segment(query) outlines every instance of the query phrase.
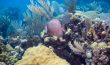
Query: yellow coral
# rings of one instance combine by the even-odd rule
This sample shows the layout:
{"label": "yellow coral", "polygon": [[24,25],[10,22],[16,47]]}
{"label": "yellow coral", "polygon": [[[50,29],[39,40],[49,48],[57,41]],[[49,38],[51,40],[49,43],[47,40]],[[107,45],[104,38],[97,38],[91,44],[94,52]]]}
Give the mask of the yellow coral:
{"label": "yellow coral", "polygon": [[91,47],[94,48],[101,48],[102,49],[107,48],[107,44],[104,42],[99,42],[101,43],[94,42],[95,43],[91,44]]}
{"label": "yellow coral", "polygon": [[16,65],[70,65],[66,60],[62,59],[55,54],[51,49],[45,46],[41,45],[38,45],[40,46],[30,48],[26,50],[26,51],[22,59],[15,64]]}
{"label": "yellow coral", "polygon": [[93,42],[95,43],[91,44],[92,49],[93,48],[97,48],[98,44],[97,42]]}
{"label": "yellow coral", "polygon": [[110,48],[110,42],[108,42],[107,48]]}
{"label": "yellow coral", "polygon": [[107,46],[107,44],[103,42],[102,42],[98,44],[98,47],[103,49],[104,48],[108,47]]}

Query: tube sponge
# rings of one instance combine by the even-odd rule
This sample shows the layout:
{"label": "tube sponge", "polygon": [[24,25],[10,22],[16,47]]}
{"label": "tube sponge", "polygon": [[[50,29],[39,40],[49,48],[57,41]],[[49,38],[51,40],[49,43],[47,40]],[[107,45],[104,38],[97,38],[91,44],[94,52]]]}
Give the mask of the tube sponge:
{"label": "tube sponge", "polygon": [[15,65],[70,65],[66,60],[62,59],[55,54],[51,49],[43,45],[39,45],[36,47],[32,47],[26,50],[22,59],[18,61]]}

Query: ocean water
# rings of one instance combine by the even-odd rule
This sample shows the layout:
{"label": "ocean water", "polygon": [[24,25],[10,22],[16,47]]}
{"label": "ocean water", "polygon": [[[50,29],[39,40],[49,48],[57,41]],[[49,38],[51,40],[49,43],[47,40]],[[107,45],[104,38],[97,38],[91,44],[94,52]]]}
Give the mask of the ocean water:
{"label": "ocean water", "polygon": [[[30,1],[28,0],[14,0],[8,1],[10,0],[0,0],[0,8],[4,8],[7,7],[5,8],[12,7],[16,7],[23,11],[27,8],[27,4],[28,5]],[[76,0],[76,4],[78,4],[75,6],[81,5],[82,6],[86,6],[88,4],[92,4],[90,3],[95,2],[99,3],[100,6],[101,4],[102,8],[106,10],[110,8],[110,1],[108,0],[85,0],[87,1],[83,0]],[[49,0],[52,1],[56,1],[60,3],[64,3],[64,1],[62,0]],[[97,8],[97,7],[96,6],[96,8]]]}

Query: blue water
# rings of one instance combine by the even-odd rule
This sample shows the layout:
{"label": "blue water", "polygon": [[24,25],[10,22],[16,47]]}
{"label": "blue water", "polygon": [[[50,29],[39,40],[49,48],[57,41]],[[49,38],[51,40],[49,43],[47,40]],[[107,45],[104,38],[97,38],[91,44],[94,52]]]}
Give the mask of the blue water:
{"label": "blue water", "polygon": [[[12,7],[16,7],[23,11],[26,11],[24,10],[28,7],[27,6],[30,2],[30,0],[0,0],[0,8],[5,8]],[[62,1],[64,0],[54,0],[57,1],[60,3],[64,2]]]}
{"label": "blue water", "polygon": [[15,7],[16,7],[23,11],[26,9],[26,6],[29,2],[29,0],[0,0],[0,7],[2,8]]}
{"label": "blue water", "polygon": [[[30,0],[0,0],[0,8],[5,8],[12,7],[16,7],[20,9],[21,11],[25,11],[25,8],[26,10],[28,3],[29,5]],[[84,6],[87,4],[89,4],[94,1],[99,2],[105,2],[105,4],[101,4],[103,9],[104,9],[104,7],[106,11],[108,8],[110,8],[110,0],[76,0],[77,2],[76,1],[77,5],[75,6],[79,5]],[[63,0],[50,0],[53,1],[57,1],[59,3],[63,3],[65,1]],[[107,7],[107,9],[105,8],[106,7]]]}

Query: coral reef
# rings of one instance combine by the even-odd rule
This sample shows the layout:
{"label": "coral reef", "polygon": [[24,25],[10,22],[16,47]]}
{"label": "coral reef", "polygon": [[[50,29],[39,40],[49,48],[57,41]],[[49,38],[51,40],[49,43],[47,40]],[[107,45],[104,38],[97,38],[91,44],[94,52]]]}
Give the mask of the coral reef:
{"label": "coral reef", "polygon": [[[101,6],[98,6],[98,3],[94,1],[94,2],[90,4],[92,8],[90,8],[95,10],[93,11],[76,11],[75,13],[75,0],[64,0],[64,4],[60,4],[55,1],[47,0],[30,0],[30,2],[27,6],[28,9],[26,11],[23,15],[24,17],[23,21],[19,21],[19,10],[14,10],[13,8],[9,9],[8,8],[2,16],[0,12],[0,25],[1,23],[0,30],[0,65],[49,65],[108,65],[110,62],[110,25],[109,27],[110,21],[110,14],[108,13],[102,13],[98,11],[102,11]],[[99,7],[95,9],[95,6]]]}
{"label": "coral reef", "polygon": [[11,54],[11,51],[15,50],[9,45],[4,45],[0,39],[0,61],[5,63],[0,63],[4,65],[6,64],[7,65],[7,64],[10,65],[14,65],[14,64],[18,59],[15,57],[9,54]]}
{"label": "coral reef", "polygon": [[71,65],[65,60],[60,58],[50,49],[42,45],[38,45],[37,47],[33,47],[26,50],[22,59],[18,61],[15,65]]}
{"label": "coral reef", "polygon": [[[63,20],[54,19],[50,20],[50,22],[48,22],[46,27],[45,28],[41,33],[41,37],[34,35],[36,36],[32,36],[35,34],[33,34],[29,36],[20,36],[10,37],[7,41],[9,44],[15,48],[15,51],[12,51],[12,55],[19,59],[21,59],[16,63],[17,65],[32,64],[33,63],[34,65],[34,60],[31,64],[31,61],[34,59],[35,61],[36,59],[35,64],[40,64],[41,61],[40,58],[37,57],[37,54],[41,54],[44,52],[40,52],[41,50],[40,51],[35,48],[42,48],[36,45],[41,44],[43,44],[48,47],[52,49],[54,53],[61,58],[65,59],[71,65],[76,64],[74,65],[89,64],[99,64],[106,65],[109,61],[108,51],[106,49],[110,48],[109,41],[110,41],[109,32],[110,31],[109,26],[105,21],[106,20],[100,20],[102,19],[98,18],[99,14],[94,16],[97,16],[94,18],[90,18],[94,15],[85,14],[84,12],[77,11],[79,12],[73,13],[75,14],[69,13],[68,14],[68,22],[64,23],[66,24],[61,24],[61,20],[63,23]],[[45,61],[48,63],[53,62],[57,62],[52,60],[50,61]],[[31,53],[33,53],[32,55],[34,54],[36,56],[32,56],[31,55]],[[28,60],[29,63],[28,63],[24,60]],[[25,52],[24,56],[23,56],[24,50]],[[61,33],[60,37],[59,34],[59,33]],[[37,46],[38,47],[33,47],[33,46]],[[31,51],[33,51],[32,52],[28,52]],[[102,60],[105,59],[105,61]],[[99,53],[97,52],[100,51]],[[43,57],[42,54],[41,56]],[[101,57],[96,57],[99,56]],[[32,59],[27,59],[30,58]],[[44,62],[43,60],[42,63]],[[60,17],[58,18],[60,19]],[[30,48],[31,47],[33,48]],[[102,54],[99,54],[100,53]],[[22,57],[22,60],[21,58]],[[96,61],[98,62],[95,62]]]}
{"label": "coral reef", "polygon": [[[64,25],[64,29],[63,34],[61,37],[55,36],[53,36],[45,32],[44,33],[42,37],[45,45],[49,47],[53,48],[55,53],[62,58],[66,59],[71,65],[75,64],[76,65],[76,63],[80,63],[78,65],[84,64],[88,65],[89,64],[97,64],[106,65],[109,59],[107,58],[109,58],[107,54],[109,52],[106,49],[110,47],[109,46],[108,42],[110,41],[109,38],[109,33],[110,29],[108,24],[103,20],[99,18],[97,18],[99,16],[96,16],[96,20],[95,18],[90,19],[93,15],[88,16],[90,15],[89,14],[85,15],[85,14],[81,12],[77,12],[73,15],[74,14],[71,14],[70,21],[71,22],[69,22]],[[103,56],[104,59],[107,59],[104,61],[102,61],[102,56],[100,60],[99,58],[98,58],[95,58],[95,55],[97,53],[93,51],[100,51],[100,53],[102,53],[97,55],[100,56],[104,55]],[[74,58],[76,58],[78,59],[73,62],[70,61],[75,59]],[[97,61],[97,62],[94,62],[95,60],[95,59],[99,59],[95,61]],[[85,62],[81,62],[82,59]],[[103,50],[107,51],[107,52],[102,51]],[[98,62],[99,61],[101,61],[101,62],[102,63]],[[72,59],[70,60],[68,59]],[[60,53],[61,52],[63,53]],[[104,53],[103,52],[105,53],[103,54]]]}
{"label": "coral reef", "polygon": [[37,35],[35,35],[31,37],[30,36],[26,37],[28,36],[18,36],[10,37],[6,39],[7,41],[6,42],[12,46],[14,48],[17,46],[19,46],[23,49],[25,50],[30,47],[36,46],[40,43],[42,43],[42,39]]}
{"label": "coral reef", "polygon": [[102,49],[104,50],[96,48],[93,50],[93,56],[94,54],[93,59],[94,64],[101,65],[106,65],[109,60],[109,56],[108,58],[106,49]]}
{"label": "coral reef", "polygon": [[[70,26],[69,25],[69,29],[71,29],[71,32],[69,34],[73,33],[74,36],[72,40],[69,41],[73,41],[73,47],[71,43],[69,43],[69,46],[73,51],[75,53],[82,56],[82,57],[86,57],[86,63],[87,65],[90,64],[105,65],[106,65],[109,59],[108,55],[106,54],[108,53],[106,49],[107,49],[109,45],[106,45],[109,43],[106,43],[110,40],[106,39],[110,36],[108,36],[109,32],[110,31],[109,26],[105,21],[98,18],[94,20],[93,19],[89,21],[93,21],[93,23],[91,23],[88,21],[87,21],[90,25],[91,24],[89,28],[84,26],[85,31],[86,35],[84,37],[83,34],[84,36],[83,31],[84,33],[83,28],[83,26],[79,26],[82,27],[81,29],[79,28],[74,27],[74,28]],[[86,21],[86,18],[82,18],[81,16],[83,15],[77,15],[79,16],[74,16],[72,17],[73,21],[73,22],[70,24],[74,26],[76,25],[77,27],[80,22],[81,21],[84,23],[84,21]],[[78,42],[79,39],[79,43],[74,41],[75,38]],[[90,48],[92,49],[88,52],[87,49]],[[85,25],[86,24],[88,23],[85,23]],[[76,32],[77,34],[74,33]],[[76,38],[79,37],[78,39]],[[86,44],[86,48],[85,46]],[[99,54],[98,52],[99,50]],[[97,53],[97,57],[96,55]],[[68,29],[67,30],[68,32]],[[78,36],[75,36],[76,35]],[[82,42],[84,43],[81,43]],[[94,52],[95,51],[97,52]],[[85,54],[86,53],[88,54]]]}

